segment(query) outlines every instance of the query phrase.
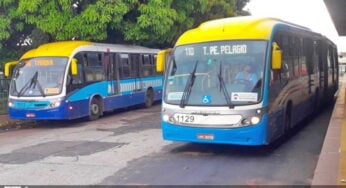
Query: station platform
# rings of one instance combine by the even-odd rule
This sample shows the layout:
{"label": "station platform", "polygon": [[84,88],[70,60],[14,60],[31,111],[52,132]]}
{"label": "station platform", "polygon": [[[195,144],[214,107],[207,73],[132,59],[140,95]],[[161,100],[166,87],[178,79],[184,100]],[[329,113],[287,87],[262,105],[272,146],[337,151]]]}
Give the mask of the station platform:
{"label": "station platform", "polygon": [[311,186],[318,185],[333,185],[346,186],[346,75],[340,77],[340,83],[336,101],[332,114],[323,145],[321,151],[317,165],[315,169],[314,175]]}

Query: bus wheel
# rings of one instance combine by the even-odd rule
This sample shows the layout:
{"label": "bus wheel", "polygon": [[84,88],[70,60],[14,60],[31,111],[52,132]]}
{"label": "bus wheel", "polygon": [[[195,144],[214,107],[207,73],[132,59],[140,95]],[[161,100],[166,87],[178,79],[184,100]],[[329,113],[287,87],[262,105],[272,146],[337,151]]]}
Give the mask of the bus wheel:
{"label": "bus wheel", "polygon": [[93,98],[90,104],[89,108],[90,112],[89,113],[89,120],[95,120],[99,118],[101,114],[101,110],[100,101],[98,100],[99,99]]}
{"label": "bus wheel", "polygon": [[154,101],[154,93],[152,89],[148,89],[145,96],[145,107],[148,108],[152,106]]}

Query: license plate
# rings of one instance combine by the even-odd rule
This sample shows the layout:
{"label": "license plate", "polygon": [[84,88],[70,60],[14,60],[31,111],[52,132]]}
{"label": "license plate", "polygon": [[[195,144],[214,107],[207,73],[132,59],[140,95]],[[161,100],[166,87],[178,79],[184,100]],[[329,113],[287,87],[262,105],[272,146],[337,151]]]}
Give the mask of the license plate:
{"label": "license plate", "polygon": [[212,134],[197,134],[197,138],[203,140],[214,140],[214,135]]}
{"label": "license plate", "polygon": [[31,118],[32,118],[36,116],[34,113],[28,113],[27,112],[26,117]]}

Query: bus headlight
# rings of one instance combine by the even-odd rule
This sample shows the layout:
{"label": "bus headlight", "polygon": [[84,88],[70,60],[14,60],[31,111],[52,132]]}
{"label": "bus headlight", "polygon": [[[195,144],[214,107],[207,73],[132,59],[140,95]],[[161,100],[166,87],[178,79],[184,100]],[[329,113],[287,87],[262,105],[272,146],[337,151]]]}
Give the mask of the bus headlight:
{"label": "bus headlight", "polygon": [[163,114],[162,119],[163,121],[168,122],[170,118],[171,117],[167,114]]}
{"label": "bus headlight", "polygon": [[242,125],[245,126],[250,125],[254,125],[258,124],[261,120],[260,117],[256,116],[251,116],[253,117],[248,117],[243,119],[241,122]]}
{"label": "bus headlight", "polygon": [[251,124],[254,124],[252,125],[257,124],[260,122],[260,118],[256,116],[253,117],[252,116],[250,122],[251,120]]}
{"label": "bus headlight", "polygon": [[14,107],[14,105],[12,101],[10,100],[9,99],[8,106],[9,107]]}
{"label": "bus headlight", "polygon": [[60,106],[61,104],[62,99],[60,98],[58,99],[57,99],[50,101],[50,107],[52,108],[56,108]]}

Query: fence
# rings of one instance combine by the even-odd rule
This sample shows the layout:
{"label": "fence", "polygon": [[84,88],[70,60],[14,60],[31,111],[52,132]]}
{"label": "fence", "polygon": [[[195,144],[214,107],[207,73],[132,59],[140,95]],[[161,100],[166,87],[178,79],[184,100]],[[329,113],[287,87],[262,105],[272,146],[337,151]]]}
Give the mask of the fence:
{"label": "fence", "polygon": [[0,114],[7,114],[8,110],[8,95],[10,79],[0,78]]}

